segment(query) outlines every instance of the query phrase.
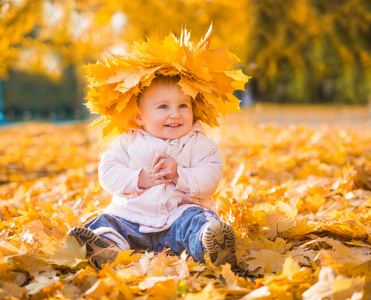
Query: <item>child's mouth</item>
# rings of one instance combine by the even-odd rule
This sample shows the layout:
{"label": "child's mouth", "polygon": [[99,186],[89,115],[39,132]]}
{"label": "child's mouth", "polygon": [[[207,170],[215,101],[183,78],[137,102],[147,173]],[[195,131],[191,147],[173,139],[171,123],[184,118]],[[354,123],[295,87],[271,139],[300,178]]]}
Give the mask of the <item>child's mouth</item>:
{"label": "child's mouth", "polygon": [[169,124],[165,125],[166,127],[175,128],[181,126],[181,124]]}

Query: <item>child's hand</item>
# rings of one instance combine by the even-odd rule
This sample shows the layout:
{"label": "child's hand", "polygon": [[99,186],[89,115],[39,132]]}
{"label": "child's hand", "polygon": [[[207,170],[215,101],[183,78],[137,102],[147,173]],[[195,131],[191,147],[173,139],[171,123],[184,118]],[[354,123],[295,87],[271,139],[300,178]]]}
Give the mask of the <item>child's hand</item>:
{"label": "child's hand", "polygon": [[160,155],[159,163],[161,163],[161,167],[159,170],[159,171],[163,171],[167,170],[171,172],[170,173],[164,176],[166,179],[171,179],[171,183],[172,182],[175,184],[177,184],[178,178],[179,177],[177,171],[177,164],[174,158],[166,154],[162,154],[164,155]]}
{"label": "child's hand", "polygon": [[161,160],[162,155],[157,155],[153,161],[152,164],[147,166],[143,168],[139,175],[138,182],[138,187],[147,189],[153,186],[162,184],[171,183],[172,179],[167,177],[172,173],[170,169],[164,168],[165,162],[165,160]]}

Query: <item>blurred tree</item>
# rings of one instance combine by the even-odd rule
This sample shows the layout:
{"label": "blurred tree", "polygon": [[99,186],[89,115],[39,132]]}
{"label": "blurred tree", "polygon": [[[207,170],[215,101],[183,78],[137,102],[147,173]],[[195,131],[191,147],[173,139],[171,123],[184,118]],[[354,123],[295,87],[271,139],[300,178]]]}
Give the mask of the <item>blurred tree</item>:
{"label": "blurred tree", "polygon": [[[70,64],[80,66],[88,62],[93,62],[103,53],[125,51],[134,39],[139,42],[150,36],[164,37],[171,29],[177,36],[182,26],[186,25],[192,32],[194,40],[199,39],[206,31],[212,21],[215,31],[212,47],[218,47],[228,44],[231,51],[240,57],[246,73],[253,76],[257,86],[256,92],[259,99],[278,102],[305,102],[334,101],[346,103],[362,103],[367,101],[371,92],[371,3],[366,0],[234,0],[135,0],[26,0],[10,1],[0,0],[0,50],[2,54],[0,58],[0,77],[6,78],[7,70],[17,68],[46,73],[56,76],[62,74],[60,70]],[[81,69],[76,67],[77,77],[81,78]]]}
{"label": "blurred tree", "polygon": [[110,15],[111,24],[103,24],[100,9],[103,5],[100,0],[58,0],[54,1],[40,0],[6,1],[2,0],[0,8],[0,49],[2,53],[0,63],[0,77],[6,77],[8,69],[26,69],[32,72],[38,72],[50,75],[60,75],[61,69],[71,64],[79,64],[94,59],[110,46],[122,44],[122,40],[118,41],[117,36],[124,26],[111,21],[116,16]]}
{"label": "blurred tree", "polygon": [[64,70],[62,74],[57,78],[51,78],[43,74],[34,74],[10,70],[9,73],[9,78],[4,85],[4,98],[13,100],[5,102],[4,108],[10,121],[22,118],[27,119],[35,118],[40,119],[46,119],[57,120],[64,119],[81,118],[83,113],[80,107],[73,104],[80,102],[83,97],[80,93],[79,99],[75,99],[79,94],[77,85],[78,81],[72,65]]}
{"label": "blurred tree", "polygon": [[[36,76],[33,83],[35,90],[39,90],[39,94],[31,93],[34,97],[22,103],[28,103],[27,109],[31,110],[38,106],[34,104],[31,105],[31,101],[42,103],[50,101],[59,102],[52,107],[66,106],[66,100],[62,100],[53,93],[49,94],[40,92],[43,88],[39,75],[42,74],[50,76],[57,80],[67,72],[76,79],[78,87],[75,96],[68,99],[69,106],[77,111],[82,109],[83,90],[85,85],[84,78],[81,66],[87,62],[95,60],[103,52],[113,45],[117,47],[124,41],[116,39],[123,27],[125,19],[121,17],[121,22],[113,22],[115,15],[110,16],[111,23],[102,25],[102,13],[97,13],[103,5],[101,1],[89,0],[84,1],[76,0],[32,0],[6,1],[2,0],[0,8],[0,50],[2,54],[0,58],[0,78],[6,79],[10,70],[24,70]],[[6,94],[5,100],[12,103],[5,103],[5,108],[13,107],[19,100],[6,88],[18,83],[5,83]],[[29,77],[26,81],[17,75],[10,79],[30,83]],[[57,82],[45,81],[45,85],[52,87]],[[62,79],[59,84],[68,83]]]}
{"label": "blurred tree", "polygon": [[214,22],[215,36],[213,42],[214,47],[227,44],[244,62],[250,48],[246,44],[251,33],[249,6],[252,1],[238,1],[217,0],[211,1],[189,0],[185,1],[175,0],[161,0],[155,1],[139,0],[135,1],[103,0],[24,0],[22,1],[2,1],[0,13],[2,17],[0,23],[1,43],[3,54],[1,58],[0,76],[5,77],[8,69],[18,68],[43,72],[51,74],[58,73],[58,67],[73,63],[78,64],[94,60],[102,53],[107,54],[107,50],[115,51],[127,48],[127,40],[130,45],[133,40],[142,41],[148,36],[155,36],[162,37],[172,31],[178,36],[182,26],[187,26],[192,32],[195,41],[205,34],[211,22]]}
{"label": "blurred tree", "polygon": [[370,6],[367,1],[352,0],[346,1],[331,0],[327,1],[291,0],[283,1],[265,0],[256,2],[254,9],[256,17],[254,27],[253,48],[252,52],[257,69],[255,74],[258,79],[259,88],[266,99],[281,102],[293,101],[298,102],[311,102],[336,100],[337,102],[358,103],[366,102],[371,92],[370,80],[371,40],[366,37],[371,37],[371,13]]}

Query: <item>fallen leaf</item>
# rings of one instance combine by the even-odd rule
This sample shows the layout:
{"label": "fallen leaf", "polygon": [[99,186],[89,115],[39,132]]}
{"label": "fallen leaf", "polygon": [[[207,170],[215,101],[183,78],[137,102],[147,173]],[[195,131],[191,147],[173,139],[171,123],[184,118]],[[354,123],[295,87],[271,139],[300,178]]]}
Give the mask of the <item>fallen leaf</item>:
{"label": "fallen leaf", "polygon": [[46,259],[49,263],[58,265],[67,266],[71,268],[77,267],[80,263],[87,262],[86,257],[86,250],[85,246],[80,246],[76,239],[72,236],[68,235],[66,237],[65,243],[62,247],[54,244],[54,252],[50,255],[49,259]]}
{"label": "fallen leaf", "polygon": [[56,272],[52,273],[51,272],[51,276],[40,275],[34,278],[34,280],[29,284],[25,286],[25,287],[30,295],[33,295],[37,293],[41,290],[54,284],[60,282],[60,277],[56,276]]}
{"label": "fallen leaf", "polygon": [[353,279],[349,278],[339,275],[337,276],[334,270],[328,267],[326,267],[321,269],[320,274],[319,272],[318,282],[312,286],[306,291],[303,294],[303,300],[314,300],[328,298],[339,299],[350,299],[359,300],[363,298],[362,290],[364,283],[364,279],[358,277]]}

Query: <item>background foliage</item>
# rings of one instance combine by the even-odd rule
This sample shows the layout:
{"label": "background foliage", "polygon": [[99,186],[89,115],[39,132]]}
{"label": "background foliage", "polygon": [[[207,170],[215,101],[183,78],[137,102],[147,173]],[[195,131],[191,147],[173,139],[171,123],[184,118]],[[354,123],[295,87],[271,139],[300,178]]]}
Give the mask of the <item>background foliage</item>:
{"label": "background foliage", "polygon": [[[242,60],[241,67],[254,78],[248,87],[254,99],[259,101],[312,103],[321,102],[362,104],[367,102],[371,93],[371,6],[368,0],[334,1],[291,0],[285,1],[261,0],[231,0],[186,0],[129,1],[107,0],[59,0],[53,1],[43,0],[3,1],[0,8],[0,77],[7,78],[8,70],[19,69],[34,73],[42,73],[58,77],[68,65],[76,65],[77,91],[70,86],[61,86],[80,97],[85,83],[79,67],[88,62],[93,62],[103,53],[123,51],[135,40],[141,42],[148,36],[166,36],[171,29],[178,36],[182,25],[186,25],[192,32],[193,37],[196,41],[205,33],[210,23],[214,23],[215,35],[212,47],[228,45]],[[9,90],[15,77],[5,82],[5,106],[9,110],[16,100]],[[41,87],[35,79],[35,87]],[[59,101],[54,97],[47,101]],[[30,102],[37,102],[40,96]],[[74,99],[70,105],[75,108]]]}
{"label": "background foliage", "polygon": [[68,68],[64,69],[62,74],[57,78],[51,78],[43,74],[33,74],[26,72],[14,71],[10,71],[9,76],[10,80],[4,84],[4,92],[6,103],[6,111],[9,119],[13,119],[19,116],[26,120],[33,118],[42,119],[52,118],[52,120],[61,119],[68,119],[86,117],[88,112],[82,105],[81,99],[84,97],[81,87],[78,86],[79,80],[77,80],[73,66],[69,66]]}

